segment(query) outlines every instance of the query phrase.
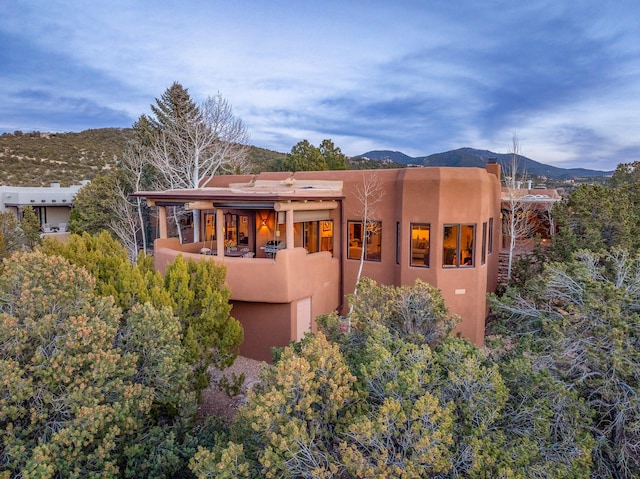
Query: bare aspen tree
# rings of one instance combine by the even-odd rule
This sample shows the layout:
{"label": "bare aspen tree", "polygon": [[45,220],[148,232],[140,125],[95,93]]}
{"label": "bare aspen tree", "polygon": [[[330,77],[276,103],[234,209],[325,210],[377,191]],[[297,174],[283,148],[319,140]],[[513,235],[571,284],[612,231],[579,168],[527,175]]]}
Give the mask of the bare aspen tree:
{"label": "bare aspen tree", "polygon": [[[193,116],[184,121],[166,123],[160,128],[153,146],[150,150],[150,158],[153,165],[161,175],[167,188],[191,189],[205,186],[204,180],[220,173],[239,173],[246,169],[249,139],[247,129],[240,119],[235,118],[230,103],[219,94],[207,99]],[[198,238],[200,230],[198,210],[193,210],[194,238]]]}
{"label": "bare aspen tree", "polygon": [[[130,186],[133,191],[140,191],[144,189],[144,183],[145,171],[148,167],[147,149],[143,145],[138,142],[134,142],[128,145],[122,157],[121,167],[130,182]],[[139,197],[135,197],[135,205],[137,216],[137,226],[135,235],[139,235],[142,243],[143,252],[147,254],[147,240],[144,226],[143,207],[143,200]],[[121,214],[129,210],[125,208],[125,203],[130,203],[127,199],[125,188],[120,188],[119,191],[123,197],[123,201],[119,208]],[[121,239],[124,245],[129,245],[129,240],[125,241]],[[133,231],[128,226],[125,230]],[[113,231],[120,237],[120,232]],[[132,240],[137,243],[137,236]]]}
{"label": "bare aspen tree", "polygon": [[129,201],[126,189],[120,182],[116,183],[117,194],[114,200],[111,204],[111,216],[110,229],[120,241],[127,251],[129,259],[132,263],[135,262],[138,256],[138,236],[142,233],[143,243],[144,241],[144,224],[138,215],[140,198],[137,198],[138,205]]}
{"label": "bare aspen tree", "polygon": [[546,201],[540,204],[541,209],[540,212],[546,223],[548,227],[548,231],[549,237],[554,236],[556,227],[555,222],[555,217],[553,213],[553,210],[555,202],[550,201]]}
{"label": "bare aspen tree", "polygon": [[[379,224],[374,220],[376,212],[376,207],[382,200],[384,196],[383,184],[377,174],[372,174],[367,177],[363,172],[363,180],[362,185],[356,187],[355,195],[360,207],[356,214],[362,219],[362,244],[358,271],[354,288],[353,296],[356,296],[358,292],[358,285],[361,279],[366,255],[367,245],[370,237],[374,234],[379,232]],[[348,316],[348,330],[351,331],[351,313]],[[353,312],[353,305],[352,303],[349,313]]]}
{"label": "bare aspen tree", "polygon": [[503,204],[506,203],[506,211],[503,210],[504,219],[502,224],[504,233],[508,238],[508,258],[507,281],[511,281],[514,253],[518,242],[530,237],[533,231],[534,225],[531,216],[533,205],[526,196],[528,190],[521,187],[527,180],[526,167],[519,165],[520,147],[518,137],[514,134],[512,138],[512,143],[509,161],[502,168],[504,184],[506,188],[506,198],[503,194]]}

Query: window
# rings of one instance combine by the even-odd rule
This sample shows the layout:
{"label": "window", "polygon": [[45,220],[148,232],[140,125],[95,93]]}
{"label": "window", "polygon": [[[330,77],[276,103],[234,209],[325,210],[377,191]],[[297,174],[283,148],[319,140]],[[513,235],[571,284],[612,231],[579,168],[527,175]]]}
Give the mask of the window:
{"label": "window", "polygon": [[410,256],[410,265],[412,266],[429,267],[430,237],[430,224],[411,223],[411,233]]}
{"label": "window", "polygon": [[492,254],[493,244],[493,218],[489,218],[488,240],[488,254]]}
{"label": "window", "polygon": [[486,262],[486,256],[487,234],[487,222],[484,222],[482,228],[482,240],[481,259],[481,263],[483,266]]}
{"label": "window", "polygon": [[314,221],[310,222],[303,222],[303,245],[309,253],[314,253],[319,251],[320,244],[319,237],[319,221]]}
{"label": "window", "polygon": [[475,225],[471,224],[454,224],[452,225],[444,225],[443,258],[443,267],[473,267],[475,262],[474,253]]}
{"label": "window", "polygon": [[215,213],[205,213],[205,241],[210,241],[215,239]]}
{"label": "window", "polygon": [[381,239],[382,227],[380,221],[373,221],[367,222],[366,231],[363,231],[363,222],[359,221],[348,221],[348,234],[347,257],[350,259],[360,259],[364,248],[364,259],[368,261],[381,261]]}
{"label": "window", "polygon": [[310,253],[315,253],[321,251],[328,251],[333,253],[333,220],[322,220],[320,221],[311,221],[294,223],[294,247],[304,247]]}
{"label": "window", "polygon": [[399,265],[400,263],[400,251],[401,237],[401,233],[400,222],[396,222],[396,244],[395,242],[396,248],[395,247],[396,253],[396,264]]}
{"label": "window", "polygon": [[320,222],[320,251],[328,251],[333,254],[333,220],[325,220]]}
{"label": "window", "polygon": [[[224,215],[224,222],[223,226],[224,240],[235,247],[248,247],[250,243],[255,241],[255,214],[242,214],[242,212],[228,211],[227,210]],[[212,240],[216,238],[215,229],[215,214],[206,214],[206,238]]]}

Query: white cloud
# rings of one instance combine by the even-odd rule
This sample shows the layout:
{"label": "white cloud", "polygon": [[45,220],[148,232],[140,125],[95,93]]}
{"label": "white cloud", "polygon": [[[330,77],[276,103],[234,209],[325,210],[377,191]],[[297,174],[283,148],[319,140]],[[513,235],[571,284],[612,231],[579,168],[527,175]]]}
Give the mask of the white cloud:
{"label": "white cloud", "polygon": [[[300,2],[281,0],[266,3],[244,2],[164,2],[136,1],[94,2],[51,0],[45,2],[6,4],[0,7],[0,33],[19,39],[42,57],[57,60],[31,72],[26,62],[18,68],[0,67],[4,91],[0,93],[1,105],[27,111],[38,106],[8,100],[23,90],[41,90],[54,97],[74,98],[77,104],[95,104],[95,111],[119,112],[131,122],[149,110],[149,105],[174,81],[180,81],[198,102],[220,90],[251,129],[254,145],[285,151],[304,137],[315,143],[329,137],[349,155],[386,147],[415,156],[466,146],[506,151],[514,129],[519,133],[527,156],[549,164],[579,166],[582,161],[604,168],[614,168],[618,153],[638,151],[640,92],[640,20],[632,0],[608,4],[585,2],[571,6],[550,1],[534,1],[527,4],[462,2],[442,3],[404,2]],[[32,117],[33,124],[47,124],[46,120]],[[73,124],[83,123],[80,115]]]}

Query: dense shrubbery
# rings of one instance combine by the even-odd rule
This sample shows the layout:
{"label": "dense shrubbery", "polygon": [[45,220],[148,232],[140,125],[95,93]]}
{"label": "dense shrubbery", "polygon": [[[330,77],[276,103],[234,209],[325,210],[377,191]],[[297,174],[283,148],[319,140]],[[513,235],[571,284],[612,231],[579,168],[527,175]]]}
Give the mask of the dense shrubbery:
{"label": "dense shrubbery", "polygon": [[119,307],[127,310],[138,304],[149,302],[157,308],[170,307],[180,320],[182,327],[181,332],[187,360],[193,369],[192,378],[194,389],[198,394],[209,385],[208,369],[211,364],[221,369],[232,364],[244,335],[239,322],[230,316],[231,308],[229,303],[230,293],[224,282],[226,273],[224,267],[209,261],[187,262],[180,256],[168,267],[164,278],[155,270],[151,257],[140,256],[136,263],[131,264],[124,248],[105,231],[96,237],[85,233],[81,236],[73,235],[63,243],[53,239],[46,239],[41,248],[49,254],[63,256],[76,265],[86,268],[96,280],[96,294],[113,297]]}
{"label": "dense shrubbery", "polygon": [[14,253],[19,251],[32,249],[41,242],[40,231],[40,223],[32,207],[28,206],[23,209],[23,219],[18,221],[12,212],[0,212],[0,260]]}
{"label": "dense shrubbery", "polygon": [[577,253],[571,262],[546,264],[542,275],[529,282],[523,290],[509,290],[502,298],[494,300],[493,308],[498,316],[491,329],[496,335],[491,344],[502,349],[501,361],[509,361],[525,356],[534,370],[541,371],[576,394],[589,411],[589,431],[595,442],[593,450],[593,477],[636,477],[640,472],[640,385],[640,257],[620,250],[598,254],[584,250]]}
{"label": "dense shrubbery", "polygon": [[[264,375],[263,384],[253,391],[233,426],[228,441],[220,441],[214,449],[201,448],[190,465],[198,477],[327,477],[340,478],[375,477],[419,478],[554,477],[578,478],[589,476],[593,441],[589,433],[589,408],[565,383],[535,368],[525,357],[505,357],[497,353],[489,355],[463,340],[431,332],[449,330],[451,324],[438,291],[419,282],[413,287],[394,288],[365,281],[360,286],[360,294],[369,299],[355,303],[351,332],[347,332],[337,316],[322,319],[323,330],[285,349],[274,368]],[[408,300],[426,306],[425,311],[402,315]],[[421,318],[419,330],[406,326],[416,324],[416,317]]]}
{"label": "dense shrubbery", "polygon": [[[396,288],[362,280],[349,319],[332,315],[319,319],[320,331],[282,350],[273,369],[267,370],[229,429],[196,427],[192,421],[195,397],[206,380],[206,366],[217,358],[222,366],[232,361],[239,330],[229,314],[223,270],[178,260],[162,280],[144,256],[134,266],[108,235],[75,237],[65,246],[44,241],[43,250],[55,256],[20,253],[5,263],[0,280],[0,407],[1,467],[12,477],[78,477],[96,474],[102,477],[258,477],[541,478],[623,478],[640,476],[640,265],[636,241],[640,217],[636,164],[619,166],[608,191],[581,187],[556,210],[561,229],[550,250],[539,250],[537,268],[521,274],[518,286],[491,300],[494,317],[483,350],[449,334],[457,318],[449,316],[439,291],[423,283]],[[5,220],[0,240],[14,240],[5,232],[23,229]],[[621,214],[605,198],[615,194]],[[27,246],[23,239],[10,247],[19,250]],[[84,267],[73,266],[59,256]]]}
{"label": "dense shrubbery", "polygon": [[[111,298],[95,295],[94,290],[95,281],[84,268],[73,266],[65,259],[40,253],[18,253],[6,262],[0,281],[0,368],[2,376],[0,395],[0,470],[9,471],[11,477],[140,477],[145,469],[160,472],[156,477],[170,475],[184,467],[184,459],[167,464],[166,454],[180,455],[191,427],[187,421],[194,403],[194,395],[189,386],[189,366],[181,339],[181,325],[169,308],[157,309],[149,304],[135,306],[124,315]],[[147,456],[145,442],[156,440],[159,454]]]}
{"label": "dense shrubbery", "polygon": [[214,422],[195,423],[196,399],[209,382],[208,365],[222,367],[233,362],[243,333],[238,321],[230,317],[229,293],[224,284],[225,269],[212,263],[187,263],[181,259],[168,268],[166,281],[154,269],[150,258],[142,257],[132,265],[124,249],[105,232],[97,237],[72,235],[65,244],[48,238],[37,252],[19,252],[4,261],[0,284],[0,477],[42,477],[183,477],[191,475],[185,467],[199,445],[213,445],[217,427]]}
{"label": "dense shrubbery", "polygon": [[572,253],[580,249],[588,249],[596,252],[618,247],[634,251],[640,249],[640,162],[618,165],[612,177],[606,186],[596,185],[581,185],[553,209],[559,231],[551,250],[554,260],[570,260]]}

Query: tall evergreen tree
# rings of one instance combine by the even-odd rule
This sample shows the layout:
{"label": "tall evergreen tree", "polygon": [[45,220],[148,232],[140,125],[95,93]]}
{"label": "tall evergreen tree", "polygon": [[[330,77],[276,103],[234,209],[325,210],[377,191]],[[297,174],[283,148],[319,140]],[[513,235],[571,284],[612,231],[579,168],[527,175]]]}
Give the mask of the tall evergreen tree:
{"label": "tall evergreen tree", "polygon": [[309,141],[305,139],[293,146],[290,152],[282,161],[280,165],[280,170],[285,171],[313,171],[336,170],[346,170],[346,157],[341,151],[339,147],[336,147],[330,139],[323,140],[319,147],[315,147]]}
{"label": "tall evergreen tree", "polygon": [[325,160],[328,170],[347,170],[346,157],[339,147],[335,146],[332,140],[325,138],[319,146],[320,153]]}
{"label": "tall evergreen tree", "polygon": [[[231,105],[219,93],[215,96],[207,98],[200,107],[196,106],[186,90],[176,81],[151,107],[155,117],[149,119],[156,132],[153,144],[149,151],[149,159],[167,188],[179,188],[188,189],[201,187],[206,179],[217,174],[230,172],[237,173],[244,171],[247,167],[248,143],[248,132],[242,121],[234,116]],[[198,239],[200,228],[200,212],[193,210],[194,237]]]}
{"label": "tall evergreen tree", "polygon": [[[145,117],[148,121],[151,127],[156,130],[163,130],[171,128],[176,128],[183,129],[185,124],[201,120],[201,116],[198,107],[191,97],[187,89],[183,87],[180,83],[176,81],[162,94],[160,98],[156,98],[156,104],[150,106],[153,116],[149,117]],[[139,132],[142,126],[140,120],[135,127]]]}
{"label": "tall evergreen tree", "polygon": [[24,241],[26,246],[31,249],[41,243],[40,228],[40,222],[33,208],[29,205],[23,209],[23,217],[20,224],[23,234]]}

